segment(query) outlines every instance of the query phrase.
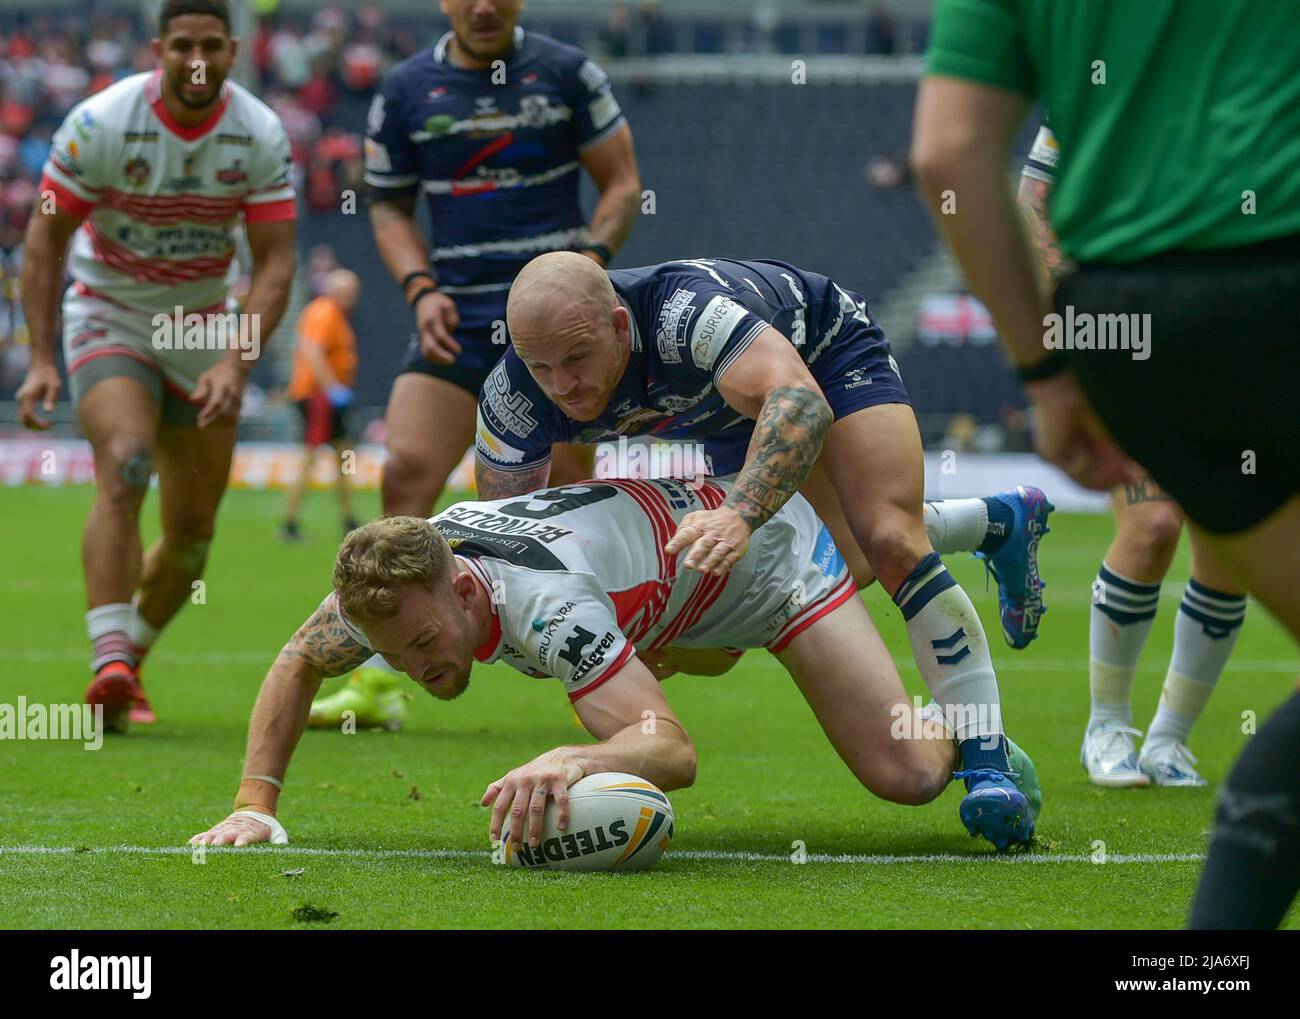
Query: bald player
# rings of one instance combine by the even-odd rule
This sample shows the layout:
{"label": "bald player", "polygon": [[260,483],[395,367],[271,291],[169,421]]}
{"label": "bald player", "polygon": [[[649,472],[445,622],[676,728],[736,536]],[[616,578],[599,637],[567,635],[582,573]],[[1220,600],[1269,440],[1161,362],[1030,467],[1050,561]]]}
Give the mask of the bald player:
{"label": "bald player", "polygon": [[828,279],[781,262],[692,259],[627,270],[604,271],[571,252],[537,257],[519,274],[508,298],[507,319],[513,342],[486,382],[479,403],[476,474],[480,498],[493,499],[524,493],[546,485],[553,442],[596,443],[639,435],[700,444],[710,474],[736,477],[723,504],[687,515],[666,545],[669,554],[688,549],[685,566],[721,577],[743,556],[752,536],[801,488],[845,549],[862,551],[855,579],[879,578],[902,612],[920,672],[940,705],[978,705],[958,737],[969,791],[961,812],[969,830],[1002,839],[992,799],[1022,796],[1010,779],[997,683],[980,617],[933,549],[973,549],[985,556],[999,580],[1004,632],[1013,646],[1024,646],[1035,636],[1042,604],[1036,549],[1051,506],[1036,488],[930,507],[934,538],[927,529],[922,450],[918,428],[884,333],[868,314],[865,300]]}
{"label": "bald player", "polygon": [[339,464],[336,491],[342,513],[344,534],[357,527],[347,473],[343,469],[343,452],[347,437],[345,412],[353,402],[357,362],[356,339],[348,319],[362,292],[359,276],[347,269],[334,269],[323,278],[321,295],[306,305],[298,320],[294,367],[286,396],[297,405],[303,420],[303,458],[298,478],[288,494],[281,538],[291,543],[301,539],[298,518],[317,450],[326,444],[332,447]]}

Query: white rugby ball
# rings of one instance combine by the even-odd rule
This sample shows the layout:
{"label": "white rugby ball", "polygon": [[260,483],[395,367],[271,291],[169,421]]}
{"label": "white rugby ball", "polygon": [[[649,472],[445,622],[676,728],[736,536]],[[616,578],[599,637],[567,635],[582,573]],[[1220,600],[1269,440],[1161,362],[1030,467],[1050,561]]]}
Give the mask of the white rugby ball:
{"label": "white rugby ball", "polygon": [[557,829],[558,807],[552,799],[547,802],[540,844],[535,848],[512,839],[508,816],[501,833],[501,850],[509,867],[579,871],[621,871],[642,870],[654,864],[668,847],[674,834],[675,816],[667,796],[654,785],[637,776],[624,773],[599,773],[582,778],[569,788],[569,821],[565,832]]}

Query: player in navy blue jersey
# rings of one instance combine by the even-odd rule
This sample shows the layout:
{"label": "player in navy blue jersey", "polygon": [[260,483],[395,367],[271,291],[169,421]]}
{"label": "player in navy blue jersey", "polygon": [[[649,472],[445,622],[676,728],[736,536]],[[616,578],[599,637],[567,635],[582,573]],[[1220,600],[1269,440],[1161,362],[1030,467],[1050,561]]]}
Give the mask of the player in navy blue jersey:
{"label": "player in navy blue jersey", "polygon": [[[640,184],[630,131],[603,70],[580,50],[517,26],[522,0],[442,0],[452,29],[433,46],[396,65],[385,79],[370,109],[365,150],[372,225],[379,251],[413,309],[418,330],[393,387],[387,411],[388,457],[383,480],[384,513],[428,516],[448,476],[473,440],[475,404],[482,382],[505,349],[505,298],[516,273],[531,257],[552,250],[579,250],[603,267],[624,241],[639,210]],[[579,205],[580,171],[586,169],[601,195],[588,224]],[[591,473],[589,455],[570,467],[560,452],[560,476],[576,480]],[[424,238],[416,220],[416,195],[424,195],[432,225],[432,238]]]}
{"label": "player in navy blue jersey", "polygon": [[[917,424],[885,335],[860,296],[826,278],[781,262],[690,259],[608,273],[571,252],[535,258],[515,279],[506,309],[512,344],[485,384],[479,406],[476,477],[480,499],[504,498],[547,487],[553,442],[598,443],[636,435],[701,444],[710,474],[736,476],[724,505],[686,516],[665,548],[670,555],[686,550],[685,566],[723,577],[745,552],[750,536],[802,488],[846,551],[856,547],[902,611],[921,674],[944,712],[966,719],[957,731],[968,792],[960,811],[965,825],[1001,847],[1031,839],[1034,820],[1010,774],[998,687],[984,630],[974,607],[941,562],[927,527],[922,448]],[[1039,490],[1023,488],[988,500],[964,500],[986,511],[974,533],[937,542],[942,550],[979,549],[998,573],[1008,640],[1015,643],[1029,625],[1036,631],[1042,600],[1036,548],[1051,507]],[[944,518],[943,503],[928,510]]]}
{"label": "player in navy blue jersey", "polygon": [[[630,131],[603,70],[580,50],[517,26],[522,0],[441,0],[452,29],[433,46],[396,65],[386,77],[369,110],[365,151],[371,222],[378,249],[413,310],[417,330],[391,391],[386,415],[388,454],[381,487],[384,514],[429,516],[449,476],[473,440],[476,402],[482,383],[506,347],[505,302],[512,279],[529,258],[550,250],[577,250],[604,267],[624,241],[639,210],[641,187]],[[332,726],[346,709],[377,718],[376,705],[394,692],[394,678],[377,658],[339,694],[313,704],[312,725]],[[554,452],[556,482],[581,480],[593,474],[591,450],[563,445]],[[588,172],[601,195],[588,224],[579,205],[580,171]],[[430,214],[432,238],[425,238],[417,222],[417,197],[422,194]],[[384,724],[400,724],[388,713]]]}

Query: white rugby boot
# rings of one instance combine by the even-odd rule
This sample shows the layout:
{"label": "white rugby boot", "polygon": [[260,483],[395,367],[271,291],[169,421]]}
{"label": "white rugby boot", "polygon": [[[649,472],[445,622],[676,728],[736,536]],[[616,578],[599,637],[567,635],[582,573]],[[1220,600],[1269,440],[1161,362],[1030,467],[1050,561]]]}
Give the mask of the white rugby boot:
{"label": "white rugby boot", "polygon": [[1209,783],[1195,769],[1197,759],[1186,745],[1171,739],[1153,741],[1148,740],[1143,746],[1138,761],[1139,767],[1152,783],[1159,786],[1184,787],[1203,787]]}
{"label": "white rugby boot", "polygon": [[1150,780],[1140,767],[1134,738],[1142,735],[1140,731],[1118,722],[1101,722],[1090,726],[1086,730],[1081,749],[1081,761],[1092,783],[1104,787],[1126,787],[1147,786]]}

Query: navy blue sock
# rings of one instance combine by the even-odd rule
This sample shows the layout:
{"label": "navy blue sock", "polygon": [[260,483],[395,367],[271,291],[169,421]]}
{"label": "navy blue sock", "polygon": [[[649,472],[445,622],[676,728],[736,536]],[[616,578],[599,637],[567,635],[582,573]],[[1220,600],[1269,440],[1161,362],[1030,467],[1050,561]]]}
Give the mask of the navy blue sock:
{"label": "navy blue sock", "polygon": [[988,513],[988,525],[985,538],[976,551],[986,554],[993,554],[1004,545],[1011,533],[1014,526],[1015,516],[1013,509],[998,497],[983,497]]}
{"label": "navy blue sock", "polygon": [[[998,736],[995,747],[988,747],[989,737],[977,737],[960,741],[958,745],[962,763],[962,770],[991,769],[1005,773],[1010,771],[1007,742],[1005,736]],[[965,781],[968,791],[972,780],[968,777]]]}

